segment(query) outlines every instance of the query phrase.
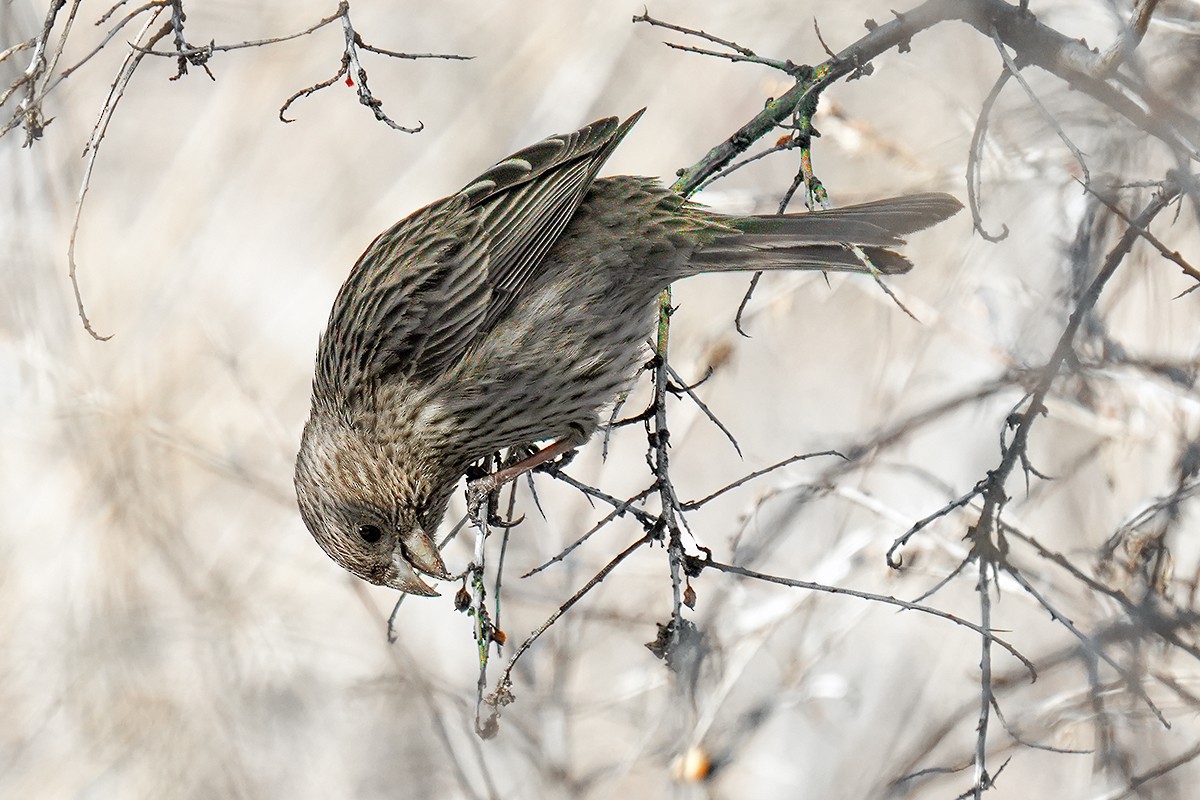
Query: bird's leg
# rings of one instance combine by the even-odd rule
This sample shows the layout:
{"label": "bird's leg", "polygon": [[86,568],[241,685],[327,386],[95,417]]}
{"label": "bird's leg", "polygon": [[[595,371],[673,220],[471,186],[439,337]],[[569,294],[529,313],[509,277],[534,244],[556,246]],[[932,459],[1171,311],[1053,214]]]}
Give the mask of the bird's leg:
{"label": "bird's leg", "polygon": [[578,437],[570,436],[558,440],[517,463],[469,482],[467,488],[468,513],[474,518],[478,509],[491,492],[523,474],[564,454],[569,452],[579,446]]}
{"label": "bird's leg", "polygon": [[477,486],[480,494],[487,494],[523,474],[576,448],[578,443],[575,437],[571,436],[559,440],[541,449],[519,462],[478,479],[472,482],[470,488],[473,492]]}

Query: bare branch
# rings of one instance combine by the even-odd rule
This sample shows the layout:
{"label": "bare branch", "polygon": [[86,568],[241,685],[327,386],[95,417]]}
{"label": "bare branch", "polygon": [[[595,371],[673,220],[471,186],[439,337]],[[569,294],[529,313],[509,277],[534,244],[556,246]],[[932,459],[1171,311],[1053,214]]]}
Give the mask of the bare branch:
{"label": "bare branch", "polygon": [[1083,43],[1060,33],[1003,0],[930,0],[870,30],[868,34],[823,63],[805,71],[804,76],[783,95],[768,102],[764,109],[727,139],[682,173],[672,188],[686,197],[753,143],[791,116],[795,108],[817,95],[837,79],[860,74],[874,58],[895,47],[906,49],[914,35],[948,19],[963,21],[990,38],[993,34],[1020,54],[1022,61],[1051,72],[1128,119],[1131,123],[1167,144],[1172,150],[1186,153],[1189,159],[1200,158],[1197,142],[1182,138],[1176,129],[1161,121],[1170,109],[1151,115],[1111,85],[1094,77],[1100,58]]}

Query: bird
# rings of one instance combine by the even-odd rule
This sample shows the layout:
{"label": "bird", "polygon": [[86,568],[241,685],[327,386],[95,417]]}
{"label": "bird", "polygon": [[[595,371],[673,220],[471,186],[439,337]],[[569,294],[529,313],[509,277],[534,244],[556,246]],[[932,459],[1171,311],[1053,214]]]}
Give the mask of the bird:
{"label": "bird", "polygon": [[834,209],[779,215],[732,216],[716,213],[669,190],[653,177],[596,175],[646,109],[623,120],[607,117],[567,134],[551,136],[501,160],[454,194],[424,207],[379,234],[356,262],[336,297],[316,352],[310,413],[301,437],[294,475],[299,511],[313,538],[335,563],[368,582],[417,595],[439,594],[425,579],[451,578],[434,539],[456,486],[472,464],[502,449],[551,442],[524,462],[486,477],[488,489],[585,443],[599,427],[599,413],[630,383],[644,362],[658,295],[674,281],[700,274],[731,271],[813,270],[892,275],[909,271],[911,263],[894,249],[910,234],[945,220],[962,208],[948,193],[921,193]]}

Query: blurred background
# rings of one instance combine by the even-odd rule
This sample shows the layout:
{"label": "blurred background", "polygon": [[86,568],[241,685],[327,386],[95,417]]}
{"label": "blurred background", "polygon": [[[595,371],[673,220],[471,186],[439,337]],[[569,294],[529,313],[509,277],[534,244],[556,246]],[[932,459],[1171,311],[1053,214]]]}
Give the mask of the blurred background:
{"label": "blurred background", "polygon": [[[175,82],[172,59],[144,60],[109,124],[80,220],[75,253],[86,311],[104,343],[81,329],[67,277],[67,253],[90,133],[140,22],[131,26],[45,100],[46,136],[25,149],[18,129],[0,141],[0,732],[0,796],[36,798],[389,797],[953,797],[971,786],[980,698],[980,640],[965,627],[891,607],[706,572],[692,582],[706,654],[693,674],[676,677],[644,647],[672,611],[666,551],[640,550],[545,634],[519,664],[497,738],[483,742],[472,733],[478,660],[469,620],[445,597],[404,602],[395,645],[385,635],[396,593],[354,581],[315,547],[295,510],[291,465],[308,406],[312,359],[334,295],[355,259],[378,232],[424,204],[454,191],[511,150],[602,117],[649,109],[606,171],[673,177],[793,85],[784,73],[666,49],[681,36],[630,21],[642,3],[360,0],[350,7],[355,29],[378,48],[473,55],[474,61],[400,61],[364,53],[372,89],[394,121],[426,128],[409,136],[378,123],[342,82],[294,103],[285,126],[276,116],[286,97],[335,73],[344,48],[338,24],[286,44],[221,53]],[[698,393],[740,441],[742,458],[689,400],[672,402],[672,465],[682,499],[697,499],[747,473],[806,450],[873,448],[850,468],[813,458],[730,492],[689,517],[690,532],[719,559],[769,573],[915,599],[947,577],[965,557],[972,508],[950,512],[905,547],[903,571],[888,570],[883,553],[912,524],[968,490],[999,464],[1003,421],[1025,392],[1010,371],[1046,363],[1084,282],[1125,227],[1106,222],[1080,188],[1078,164],[1019,87],[1010,82],[995,109],[982,163],[984,225],[1011,234],[995,245],[973,234],[969,213],[913,238],[907,252],[918,268],[888,284],[918,320],[906,315],[868,279],[779,274],[763,278],[737,335],[732,322],[748,276],[708,276],[676,287],[672,363],[686,381],[714,372]],[[1196,513],[1184,502],[1148,517],[1168,525],[1172,572],[1148,582],[1139,570],[1137,516],[1186,483],[1185,456],[1200,434],[1195,374],[1200,296],[1178,269],[1140,242],[1100,300],[1098,346],[1072,365],[1031,434],[1033,465],[1054,480],[1010,481],[1006,520],[1106,586],[1190,610],[1199,569]],[[993,717],[988,746],[994,797],[1190,797],[1200,772],[1190,763],[1140,785],[1135,779],[1193,751],[1199,739],[1196,658],[1130,632],[1120,606],[1024,544],[1011,557],[1030,583],[1088,637],[1102,631],[1125,676],[1102,663],[1021,586],[1002,577],[992,625],[1042,669],[1034,684],[1016,660],[996,649],[994,691],[1008,728]],[[874,75],[829,88],[816,121],[815,166],[835,205],[930,189],[965,197],[965,167],[979,106],[1003,66],[992,43],[964,24],[945,23],[875,60]],[[520,580],[607,514],[567,487],[538,475],[541,514],[523,487],[506,555],[500,622],[510,642],[488,671],[491,684],[514,647],[642,531],[632,519],[609,525],[559,565]],[[654,2],[649,13],[800,64],[825,60],[812,21],[835,52],[865,34],[864,20],[888,21],[894,2]],[[1105,182],[1159,180],[1173,163],[1165,150],[1056,78],[1030,69],[1030,82]],[[1140,50],[1139,68],[1166,99],[1195,114],[1200,7],[1164,2]],[[188,41],[227,43],[295,33],[336,11],[333,2],[241,3],[216,0],[187,5]],[[799,166],[795,151],[756,162],[696,198],[723,211],[772,213]],[[647,486],[642,427],[616,431],[606,461],[593,441],[567,471],[623,498]],[[1042,22],[1103,49],[1118,35],[1129,8],[1099,0],[1032,3]],[[15,0],[0,5],[0,51],[41,32],[45,4]],[[968,564],[927,602],[978,622],[977,571]],[[61,62],[72,64],[101,42],[106,3],[83,3]],[[1156,220],[1154,233],[1197,263],[1196,208]],[[446,549],[451,570],[469,562],[472,544],[464,536]],[[0,64],[0,87],[29,65],[28,50]],[[1141,209],[1149,190],[1122,192],[1123,208]],[[640,412],[649,393],[640,385],[626,409]]]}

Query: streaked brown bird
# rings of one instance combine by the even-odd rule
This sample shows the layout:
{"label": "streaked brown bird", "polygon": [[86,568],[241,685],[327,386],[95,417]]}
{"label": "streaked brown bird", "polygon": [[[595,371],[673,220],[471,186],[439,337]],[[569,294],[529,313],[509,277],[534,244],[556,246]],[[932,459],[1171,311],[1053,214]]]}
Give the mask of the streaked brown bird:
{"label": "streaked brown bird", "polygon": [[316,541],[336,563],[367,581],[415,594],[437,594],[420,576],[449,577],[433,539],[455,486],[472,463],[500,449],[549,440],[555,443],[490,479],[494,485],[586,442],[598,426],[598,412],[633,378],[646,357],[643,344],[652,330],[656,296],[672,281],[708,272],[794,269],[872,272],[863,255],[883,274],[905,273],[912,265],[891,248],[905,243],[901,236],[932,226],[957,212],[962,204],[947,194],[919,194],[826,211],[772,216],[725,216],[685,200],[648,177],[595,175],[641,114],[626,119],[605,118],[570,134],[552,136],[499,162],[457,193],[417,211],[378,236],[354,266],[336,298],[317,355],[310,417],[303,431],[294,480],[302,517]]}

